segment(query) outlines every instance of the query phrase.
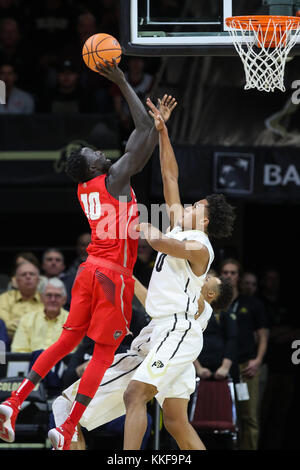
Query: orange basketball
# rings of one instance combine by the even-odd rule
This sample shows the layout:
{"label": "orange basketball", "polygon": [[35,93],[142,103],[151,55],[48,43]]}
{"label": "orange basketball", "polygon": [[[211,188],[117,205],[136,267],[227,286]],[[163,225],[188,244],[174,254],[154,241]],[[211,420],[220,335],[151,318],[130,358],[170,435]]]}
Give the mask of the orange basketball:
{"label": "orange basketball", "polygon": [[112,36],[108,34],[102,33],[98,33],[88,38],[85,43],[83,47],[82,53],[83,59],[86,65],[93,71],[97,71],[96,67],[96,63],[99,62],[105,66],[104,60],[106,60],[113,64],[112,59],[116,58],[117,63],[119,63],[121,59],[122,52],[121,47],[118,41]]}

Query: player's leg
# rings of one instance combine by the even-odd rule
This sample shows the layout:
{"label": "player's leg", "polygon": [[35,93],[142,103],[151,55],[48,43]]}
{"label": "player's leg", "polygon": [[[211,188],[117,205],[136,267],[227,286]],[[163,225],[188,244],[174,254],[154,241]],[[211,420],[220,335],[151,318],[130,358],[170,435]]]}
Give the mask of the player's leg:
{"label": "player's leg", "polygon": [[95,343],[94,349],[92,357],[81,378],[75,399],[69,415],[65,422],[60,426],[49,431],[48,435],[52,443],[53,447],[57,450],[68,450],[76,427],[80,420],[83,414],[96,392],[100,384],[104,374],[107,369],[112,363],[116,346],[112,345],[99,344]]}
{"label": "player's leg", "polygon": [[81,378],[76,396],[70,413],[66,421],[60,426],[49,431],[48,435],[55,449],[60,450],[68,450],[76,426],[95,394],[106,371],[112,363],[114,358],[114,354],[116,350],[126,334],[126,322],[130,323],[131,315],[131,304],[128,306],[126,300],[124,303],[129,316],[126,318],[123,311],[123,290],[133,292],[134,282],[130,279],[131,282],[125,284],[120,274],[112,272],[106,268],[101,268],[101,272],[97,267],[93,281],[92,304],[92,314],[87,334],[95,343],[92,357]]}
{"label": "player's leg", "polygon": [[17,390],[13,392],[9,399],[0,405],[0,438],[8,442],[14,442],[14,429],[17,416],[20,410],[20,406],[32,391],[38,382],[44,378],[54,365],[73,350],[78,345],[85,335],[90,319],[90,299],[91,281],[93,274],[87,269],[81,272],[76,279],[72,293],[72,300],[70,312],[63,330],[58,340],[39,356],[33,365],[31,370]]}
{"label": "player's leg", "polygon": [[163,403],[163,415],[164,425],[167,431],[170,433],[177,443],[180,450],[205,450],[205,447],[202,442],[197,433],[188,420],[188,416],[187,409],[189,400],[180,398],[166,398]]}
{"label": "player's leg", "polygon": [[156,387],[150,384],[132,380],[129,384],[124,394],[124,401],[126,409],[126,415],[124,431],[124,450],[139,450],[141,446],[143,438],[147,428],[147,403],[156,395],[157,391]]}

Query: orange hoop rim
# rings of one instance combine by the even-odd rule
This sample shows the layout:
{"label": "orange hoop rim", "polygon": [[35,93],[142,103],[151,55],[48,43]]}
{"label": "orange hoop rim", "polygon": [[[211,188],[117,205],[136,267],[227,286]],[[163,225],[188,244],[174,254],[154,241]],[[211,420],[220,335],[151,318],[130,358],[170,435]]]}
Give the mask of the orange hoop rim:
{"label": "orange hoop rim", "polygon": [[230,27],[234,27],[233,24],[235,22],[239,22],[239,29],[245,29],[245,31],[251,22],[254,28],[260,26],[265,27],[269,27],[271,31],[274,27],[279,25],[284,26],[291,30],[296,29],[300,26],[300,17],[296,16],[290,16],[268,15],[250,15],[246,16],[238,16],[230,17],[226,18],[226,25]]}

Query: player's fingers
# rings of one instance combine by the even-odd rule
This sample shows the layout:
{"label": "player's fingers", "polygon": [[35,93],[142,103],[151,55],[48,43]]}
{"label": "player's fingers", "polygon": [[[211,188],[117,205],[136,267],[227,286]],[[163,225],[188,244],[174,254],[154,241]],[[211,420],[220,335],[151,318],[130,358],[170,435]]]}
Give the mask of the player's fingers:
{"label": "player's fingers", "polygon": [[148,107],[155,113],[157,112],[157,109],[153,103],[150,99],[149,97],[146,102]]}
{"label": "player's fingers", "polygon": [[167,101],[168,96],[166,93],[163,97],[162,102],[164,106],[166,103],[166,99]]}
{"label": "player's fingers", "polygon": [[106,72],[106,68],[99,62],[97,62],[96,65],[97,70],[102,73],[105,73]]}
{"label": "player's fingers", "polygon": [[154,119],[155,119],[155,116],[151,110],[148,111],[148,112],[150,116]]}
{"label": "player's fingers", "polygon": [[176,102],[172,104],[170,108],[170,111],[173,111],[177,105],[179,103]]}
{"label": "player's fingers", "polygon": [[103,59],[103,60],[105,64],[107,69],[110,70],[113,68],[113,64],[107,60],[105,59]]}

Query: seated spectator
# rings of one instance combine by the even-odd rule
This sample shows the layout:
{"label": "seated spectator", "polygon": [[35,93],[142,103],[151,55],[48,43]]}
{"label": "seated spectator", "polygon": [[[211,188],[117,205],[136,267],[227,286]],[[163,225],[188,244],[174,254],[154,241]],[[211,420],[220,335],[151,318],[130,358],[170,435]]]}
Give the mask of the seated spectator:
{"label": "seated spectator", "polygon": [[69,60],[78,67],[80,75],[80,84],[84,89],[89,91],[93,96],[93,103],[95,112],[104,113],[110,113],[113,111],[112,106],[113,106],[112,99],[109,92],[111,84],[107,79],[89,69],[82,60],[82,49],[85,42],[89,37],[101,31],[98,26],[96,17],[89,12],[84,12],[78,16],[75,28],[75,38],[72,38],[62,49],[59,55],[59,60],[62,61]]}
{"label": "seated spectator", "polygon": [[57,82],[56,87],[52,90],[48,90],[45,97],[42,96],[38,108],[39,112],[45,112],[65,114],[76,113],[86,113],[93,112],[94,109],[92,100],[87,91],[82,88],[79,82],[79,70],[70,60],[66,60],[58,67]]}
{"label": "seated spectator", "polygon": [[6,104],[0,105],[0,114],[33,114],[35,107],[35,103],[33,98],[31,94],[17,87],[16,84],[18,80],[18,76],[15,68],[13,64],[3,63],[0,67],[0,79],[5,83],[6,91]]}
{"label": "seated spectator", "polygon": [[241,293],[245,295],[250,296],[256,295],[258,287],[258,280],[256,274],[252,272],[248,271],[247,271],[245,272],[244,272],[241,278],[240,287]]}
{"label": "seated spectator", "polygon": [[20,24],[13,18],[5,18],[0,21],[0,64],[14,64],[18,72],[19,76],[18,86],[27,91],[34,91],[35,69],[37,61],[37,56],[35,50],[22,34],[20,28]]}
{"label": "seated spectator", "polygon": [[0,20],[8,17],[16,19],[18,22],[21,18],[21,13],[20,8],[17,7],[16,4],[15,0],[0,0]]}
{"label": "seated spectator", "polygon": [[29,312],[43,307],[40,296],[37,290],[39,282],[39,271],[37,267],[31,263],[27,262],[24,262],[17,267],[16,272],[16,281],[18,289],[8,291],[0,295],[0,317],[5,323],[9,337],[12,339],[22,316]]}
{"label": "seated spectator", "polygon": [[[3,320],[0,319],[0,341],[4,343],[5,345],[5,350],[8,351],[9,351],[10,345],[10,339],[7,332],[6,326]],[[1,351],[2,353],[1,345],[0,347],[0,360],[1,358]],[[1,365],[1,361],[0,363]]]}
{"label": "seated spectator", "polygon": [[[31,252],[20,252],[15,256],[13,264],[13,272],[15,273],[16,268],[22,263],[26,261],[27,261],[31,263],[36,266],[39,270],[41,269],[39,261],[35,254]],[[14,289],[18,289],[17,285],[15,275],[14,273],[7,286],[7,290]],[[38,290],[40,291],[40,289],[45,279],[45,277],[40,275],[40,282],[38,286]]]}
{"label": "seated spectator", "polygon": [[45,0],[42,2],[38,0],[35,0],[32,5],[31,24],[31,37],[41,52],[51,50],[55,52],[65,43],[71,30],[73,11],[72,5],[65,0]]}
{"label": "seated spectator", "polygon": [[118,0],[102,0],[100,1],[91,1],[88,3],[89,9],[99,20],[99,26],[98,30],[112,35],[118,39],[120,32],[119,20],[120,14],[119,10],[120,6]]}
{"label": "seated spectator", "polygon": [[43,253],[42,260],[42,269],[44,273],[47,278],[58,277],[60,278],[63,274],[65,267],[64,255],[59,249],[55,248],[49,248]]}
{"label": "seated spectator", "polygon": [[66,300],[66,290],[62,281],[57,278],[50,278],[43,287],[41,298],[44,307],[33,310],[22,316],[19,323],[12,342],[11,347],[11,352],[30,352],[47,349],[50,346],[58,339],[62,331],[62,327],[66,320],[68,312],[62,308]]}
{"label": "seated spectator", "polygon": [[[153,84],[153,76],[145,72],[145,60],[140,57],[135,57],[133,56],[128,58],[128,69],[125,73],[126,78],[143,103],[145,102],[146,98],[150,92]],[[122,135],[126,141],[134,126],[128,106],[123,97],[119,89],[115,84],[111,87],[113,97],[115,110],[119,117],[121,122],[121,127]]]}

